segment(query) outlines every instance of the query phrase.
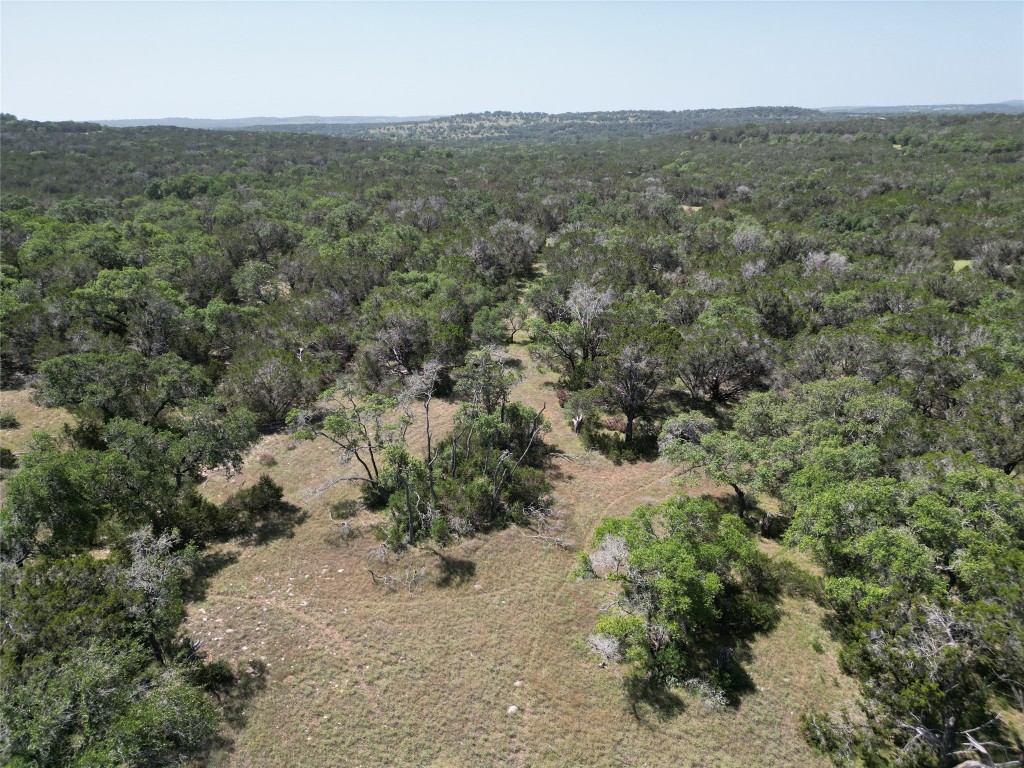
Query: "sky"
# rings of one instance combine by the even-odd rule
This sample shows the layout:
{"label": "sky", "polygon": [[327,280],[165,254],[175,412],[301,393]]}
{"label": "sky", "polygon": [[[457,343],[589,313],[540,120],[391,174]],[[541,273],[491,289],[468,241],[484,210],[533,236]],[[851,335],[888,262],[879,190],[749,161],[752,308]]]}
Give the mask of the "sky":
{"label": "sky", "polygon": [[30,120],[184,117],[211,118],[317,115],[439,115],[492,110],[553,112],[628,109],[688,109],[778,105],[810,107],[994,102],[1024,98],[1024,0],[1004,2],[859,1],[577,2],[429,2],[180,1],[64,2],[4,0],[0,3],[0,110]]}

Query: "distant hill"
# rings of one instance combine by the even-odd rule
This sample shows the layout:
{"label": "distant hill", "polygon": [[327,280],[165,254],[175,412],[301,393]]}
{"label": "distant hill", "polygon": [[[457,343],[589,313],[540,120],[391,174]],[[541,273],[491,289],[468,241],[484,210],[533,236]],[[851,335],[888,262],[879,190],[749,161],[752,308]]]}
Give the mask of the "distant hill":
{"label": "distant hill", "polygon": [[550,114],[546,113],[501,111],[463,114],[424,120],[377,124],[334,124],[318,123],[290,124],[278,123],[255,126],[251,130],[279,131],[415,141],[511,141],[533,140],[542,141],[620,136],[645,136],[673,132],[681,132],[715,126],[804,122],[823,119],[826,115],[820,111],[794,107],[751,107],[747,108],[673,111],[634,110]]}
{"label": "distant hill", "polygon": [[439,141],[473,142],[530,141],[543,142],[620,137],[641,137],[713,128],[729,128],[750,125],[782,125],[806,123],[849,116],[915,114],[1024,113],[1024,101],[1017,100],[995,104],[831,107],[819,109],[777,106],[672,111],[632,110],[558,113],[496,111],[445,116],[332,116],[256,117],[225,119],[180,118],[101,120],[94,122],[112,127],[170,126],[201,129],[299,133],[383,140],[434,142]]}
{"label": "distant hill", "polygon": [[272,117],[259,116],[251,117],[226,119],[170,117],[165,118],[141,119],[96,120],[92,122],[108,126],[117,127],[169,126],[192,128],[228,130],[246,129],[256,126],[266,127],[273,126],[356,124],[405,123],[434,119],[438,116],[316,116]]}
{"label": "distant hill", "polygon": [[891,114],[926,113],[1024,113],[1024,100],[1011,100],[1006,102],[983,104],[910,105],[898,106],[849,106],[821,108],[821,112],[857,114]]}

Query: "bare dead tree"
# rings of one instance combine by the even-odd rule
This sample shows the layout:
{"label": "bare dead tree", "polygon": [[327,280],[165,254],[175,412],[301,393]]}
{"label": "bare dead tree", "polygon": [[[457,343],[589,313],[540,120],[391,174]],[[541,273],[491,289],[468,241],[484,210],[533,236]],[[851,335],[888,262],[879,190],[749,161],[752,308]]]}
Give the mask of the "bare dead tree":
{"label": "bare dead tree", "polygon": [[364,569],[369,573],[374,584],[383,587],[389,592],[394,592],[403,587],[410,593],[414,592],[426,573],[426,569],[416,569],[408,567],[401,572],[389,574],[378,574],[368,567]]}
{"label": "bare dead tree", "polygon": [[999,718],[997,717],[982,726],[965,731],[963,735],[966,740],[965,748],[956,754],[961,754],[967,752],[973,752],[977,755],[977,759],[969,759],[958,764],[955,768],[1019,768],[1023,764],[1018,760],[1012,760],[996,763],[990,753],[989,748],[1004,748],[1000,745],[990,742],[979,742],[974,735],[997,722]]}
{"label": "bare dead tree", "polygon": [[412,399],[423,403],[425,418],[426,440],[426,458],[425,463],[427,468],[429,485],[432,500],[436,501],[436,495],[434,477],[434,454],[432,446],[432,434],[430,416],[431,401],[440,383],[444,370],[443,364],[436,360],[431,360],[426,363],[420,372],[410,376],[407,386],[407,396]]}
{"label": "bare dead tree", "polygon": [[610,571],[618,575],[627,561],[630,552],[624,537],[608,534],[602,539],[599,547],[589,556],[592,568],[596,571]]}

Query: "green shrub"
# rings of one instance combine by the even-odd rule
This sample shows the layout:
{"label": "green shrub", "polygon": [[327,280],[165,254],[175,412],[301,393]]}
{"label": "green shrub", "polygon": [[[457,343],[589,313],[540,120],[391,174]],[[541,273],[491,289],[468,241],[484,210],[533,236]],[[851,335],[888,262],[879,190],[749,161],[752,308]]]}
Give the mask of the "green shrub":
{"label": "green shrub", "polygon": [[805,713],[800,717],[799,726],[801,733],[808,745],[820,753],[829,757],[836,766],[852,765],[858,751],[858,735],[847,714],[843,711],[839,717],[818,713]]}
{"label": "green shrub", "polygon": [[18,461],[16,455],[9,448],[3,447],[0,450],[0,469],[15,469],[18,465]]}
{"label": "green shrub", "polygon": [[237,520],[233,511],[226,507],[220,507],[204,498],[197,491],[189,490],[182,497],[171,512],[167,527],[177,529],[182,540],[200,545],[227,538],[237,533]]}
{"label": "green shrub", "polygon": [[381,481],[375,482],[367,482],[360,485],[360,496],[363,503],[368,509],[375,510],[380,510],[387,506],[388,501],[396,489],[388,483]]}
{"label": "green shrub", "polygon": [[[638,507],[629,518],[605,518],[595,532],[591,565],[601,561],[603,572],[623,585],[617,609],[603,614],[596,625],[597,634],[616,638],[625,658],[642,677],[666,687],[699,675],[727,692],[735,693],[749,685],[749,678],[732,651],[734,640],[747,640],[756,633],[770,630],[779,620],[778,593],[768,559],[739,518],[725,513],[711,501],[679,497],[655,507]],[[629,567],[625,572],[612,572],[607,564],[625,553]]]}
{"label": "green shrub", "polygon": [[14,413],[10,411],[0,411],[0,429],[16,429],[20,427],[20,423]]}
{"label": "green shrub", "polygon": [[353,517],[357,515],[359,511],[359,503],[351,499],[343,499],[332,503],[329,507],[329,514],[332,520],[337,521],[345,520]]}
{"label": "green shrub", "polygon": [[605,432],[598,423],[588,421],[584,423],[579,432],[581,440],[586,448],[598,451],[618,465],[624,462],[632,463],[644,460],[652,460],[658,456],[657,433],[643,425],[637,425],[633,441],[627,441],[622,434]]}
{"label": "green shrub", "polygon": [[236,535],[241,535],[253,538],[259,543],[275,537],[292,535],[294,527],[306,517],[299,508],[285,501],[283,497],[283,488],[266,474],[262,474],[255,485],[236,492],[224,503],[221,509],[225,525]]}
{"label": "green shrub", "polygon": [[825,601],[825,593],[823,583],[820,577],[789,559],[778,559],[773,562],[773,571],[783,592],[788,596],[812,599],[820,603]]}
{"label": "green shrub", "polygon": [[438,515],[432,522],[430,528],[430,536],[434,541],[443,546],[450,540],[450,530],[447,519],[442,515]]}
{"label": "green shrub", "polygon": [[272,517],[279,513],[283,505],[283,488],[267,475],[262,473],[256,484],[235,493],[223,504],[224,508],[230,512],[236,521],[236,525],[239,530],[248,530],[261,520]]}

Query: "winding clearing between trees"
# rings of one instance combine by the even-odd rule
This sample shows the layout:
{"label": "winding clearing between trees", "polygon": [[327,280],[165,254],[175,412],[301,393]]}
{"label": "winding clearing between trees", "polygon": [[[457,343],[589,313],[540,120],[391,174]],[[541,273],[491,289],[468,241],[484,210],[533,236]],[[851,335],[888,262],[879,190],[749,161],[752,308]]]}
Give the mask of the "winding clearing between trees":
{"label": "winding clearing between trees", "polygon": [[[362,536],[340,543],[326,509],[334,502],[357,495],[353,482],[325,486],[330,479],[348,473],[325,444],[294,443],[278,434],[261,440],[237,477],[211,476],[203,489],[217,501],[267,473],[286,488],[286,498],[311,513],[293,536],[256,547],[226,546],[221,553],[232,561],[210,577],[205,597],[190,605],[187,629],[215,657],[240,665],[255,659],[268,664],[266,688],[245,705],[245,725],[228,734],[233,745],[213,755],[211,763],[219,766],[626,765],[698,765],[712,753],[720,766],[826,764],[808,750],[797,731],[797,718],[807,705],[831,706],[853,690],[835,664],[834,647],[816,656],[811,645],[825,638],[817,606],[790,601],[781,627],[757,645],[751,669],[762,692],[749,696],[738,711],[714,714],[690,699],[679,714],[629,707],[617,668],[601,668],[585,644],[601,607],[614,597],[614,584],[571,580],[574,554],[518,528],[463,541],[439,552],[424,547],[382,564],[368,559],[375,543],[368,529],[378,517],[364,511],[348,522]],[[603,516],[624,515],[641,503],[657,503],[678,493],[728,495],[727,491],[707,485],[683,488],[672,480],[677,470],[659,462],[616,465],[598,454],[585,451],[556,407],[555,374],[538,372],[523,346],[513,345],[507,352],[522,362],[523,379],[512,396],[535,409],[547,402],[552,428],[545,439],[559,451],[550,471],[558,513],[544,534],[570,541],[575,550],[586,546]],[[390,592],[373,583],[365,567],[416,581]],[[437,435],[449,429],[456,404],[440,402],[431,412]],[[409,430],[410,449],[422,452],[425,439],[421,418]],[[270,454],[276,466],[258,459]]]}

